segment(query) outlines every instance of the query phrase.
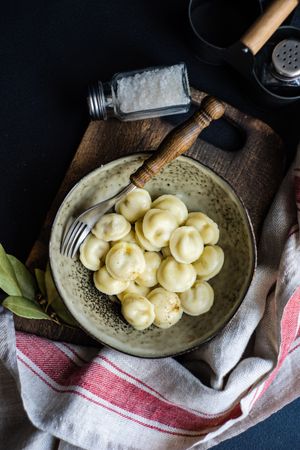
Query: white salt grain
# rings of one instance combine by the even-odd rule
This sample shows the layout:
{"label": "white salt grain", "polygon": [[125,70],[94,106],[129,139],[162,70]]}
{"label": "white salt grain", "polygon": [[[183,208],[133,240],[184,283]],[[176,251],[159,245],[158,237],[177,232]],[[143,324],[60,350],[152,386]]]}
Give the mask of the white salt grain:
{"label": "white salt grain", "polygon": [[184,105],[188,104],[190,100],[185,91],[183,86],[182,65],[175,65],[170,67],[161,69],[156,69],[140,73],[124,78],[119,79],[117,83],[117,94],[120,108],[122,112],[127,113],[173,106],[174,105]]}

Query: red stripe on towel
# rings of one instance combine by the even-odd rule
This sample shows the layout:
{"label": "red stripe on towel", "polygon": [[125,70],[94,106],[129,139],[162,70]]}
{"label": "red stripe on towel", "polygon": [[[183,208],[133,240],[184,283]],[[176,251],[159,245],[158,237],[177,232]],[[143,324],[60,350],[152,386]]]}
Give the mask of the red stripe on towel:
{"label": "red stripe on towel", "polygon": [[178,436],[187,437],[199,437],[204,435],[206,433],[192,434],[186,434],[163,429],[161,429],[158,427],[144,423],[138,420],[128,416],[118,411],[114,410],[114,409],[95,400],[90,398],[82,393],[75,390],[76,389],[69,388],[65,389],[61,388],[59,389],[54,386],[50,383],[40,374],[36,371],[19,356],[16,358],[23,364],[35,375],[42,381],[50,388],[56,392],[61,394],[62,393],[66,393],[70,394],[77,395],[94,404],[110,411],[128,420],[130,420],[136,423],[151,429],[165,433]]}
{"label": "red stripe on towel", "polygon": [[[163,400],[171,404],[175,405],[174,401],[169,400],[165,397],[158,391],[141,380],[134,376],[130,373],[125,371],[107,357],[102,355],[97,355],[96,359],[103,360],[113,368],[122,374],[130,378],[148,389],[152,392],[157,395]],[[228,409],[216,414],[211,414],[191,408],[188,408],[188,411],[192,411],[205,417],[217,417],[221,416],[230,411],[232,407],[228,408]],[[85,359],[75,350],[69,345],[65,343],[60,343],[60,345],[67,348],[77,358],[82,362],[87,363],[90,361]],[[95,359],[95,364],[97,362]]]}
{"label": "red stripe on towel", "polygon": [[170,427],[188,431],[200,431],[209,427],[215,427],[230,419],[239,417],[241,413],[240,404],[236,405],[228,413],[216,418],[206,418],[192,413],[179,406],[168,403],[160,399],[139,387],[120,377],[106,368],[93,362],[87,364],[79,368],[70,358],[50,341],[21,333],[17,333],[17,346],[20,351],[54,382],[63,387],[81,388],[123,410],[147,419]]}
{"label": "red stripe on towel", "polygon": [[258,397],[259,398],[262,396],[274,380],[284,361],[290,352],[291,346],[297,337],[299,323],[300,305],[300,286],[292,296],[285,307],[284,310],[281,322],[281,343],[277,365],[268,378],[265,382],[263,388]]}

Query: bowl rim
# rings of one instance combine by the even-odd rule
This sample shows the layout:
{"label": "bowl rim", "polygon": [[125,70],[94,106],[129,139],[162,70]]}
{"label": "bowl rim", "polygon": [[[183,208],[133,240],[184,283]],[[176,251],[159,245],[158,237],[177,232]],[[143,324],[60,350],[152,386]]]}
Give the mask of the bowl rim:
{"label": "bowl rim", "polygon": [[161,355],[144,355],[125,351],[104,342],[78,322],[70,310],[62,294],[59,283],[57,279],[52,266],[53,264],[52,245],[53,231],[56,225],[61,209],[70,196],[82,182],[93,174],[111,164],[136,156],[148,157],[154,151],[144,151],[142,152],[133,152],[112,160],[102,165],[97,167],[89,172],[77,181],[73,187],[69,190],[63,199],[55,215],[51,228],[49,243],[49,264],[55,286],[62,300],[68,311],[77,324],[79,328],[94,340],[104,346],[120,352],[120,353],[139,358],[150,359],[160,359],[170,357],[175,357],[192,352],[197,349],[202,345],[208,342],[221,333],[232,319],[242,304],[247,294],[253,279],[257,264],[257,244],[254,230],[250,215],[242,199],[233,186],[221,175],[220,175],[213,169],[189,155],[182,155],[175,159],[189,159],[209,172],[221,180],[229,190],[231,190],[241,207],[250,237],[252,258],[251,269],[249,273],[249,279],[244,288],[240,299],[236,304],[226,322],[220,326],[208,337],[200,342],[195,344],[187,349],[176,352],[171,352]]}

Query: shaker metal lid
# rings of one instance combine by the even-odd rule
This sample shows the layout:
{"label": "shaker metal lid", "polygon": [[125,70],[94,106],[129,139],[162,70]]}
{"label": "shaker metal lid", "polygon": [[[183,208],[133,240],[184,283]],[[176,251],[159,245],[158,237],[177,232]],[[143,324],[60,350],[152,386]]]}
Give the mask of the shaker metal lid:
{"label": "shaker metal lid", "polygon": [[292,79],[300,77],[300,41],[295,39],[284,39],[276,45],[273,51],[272,56],[272,60],[274,68],[278,75],[287,78]]}

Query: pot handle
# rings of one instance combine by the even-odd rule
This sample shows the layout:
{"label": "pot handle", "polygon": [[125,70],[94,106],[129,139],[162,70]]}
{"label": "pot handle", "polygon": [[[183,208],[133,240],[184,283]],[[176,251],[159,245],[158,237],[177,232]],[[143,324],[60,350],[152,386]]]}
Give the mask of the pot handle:
{"label": "pot handle", "polygon": [[267,8],[264,13],[260,16],[246,32],[240,40],[246,47],[250,49],[255,56],[258,52],[282,23],[299,4],[299,0],[274,0]]}

